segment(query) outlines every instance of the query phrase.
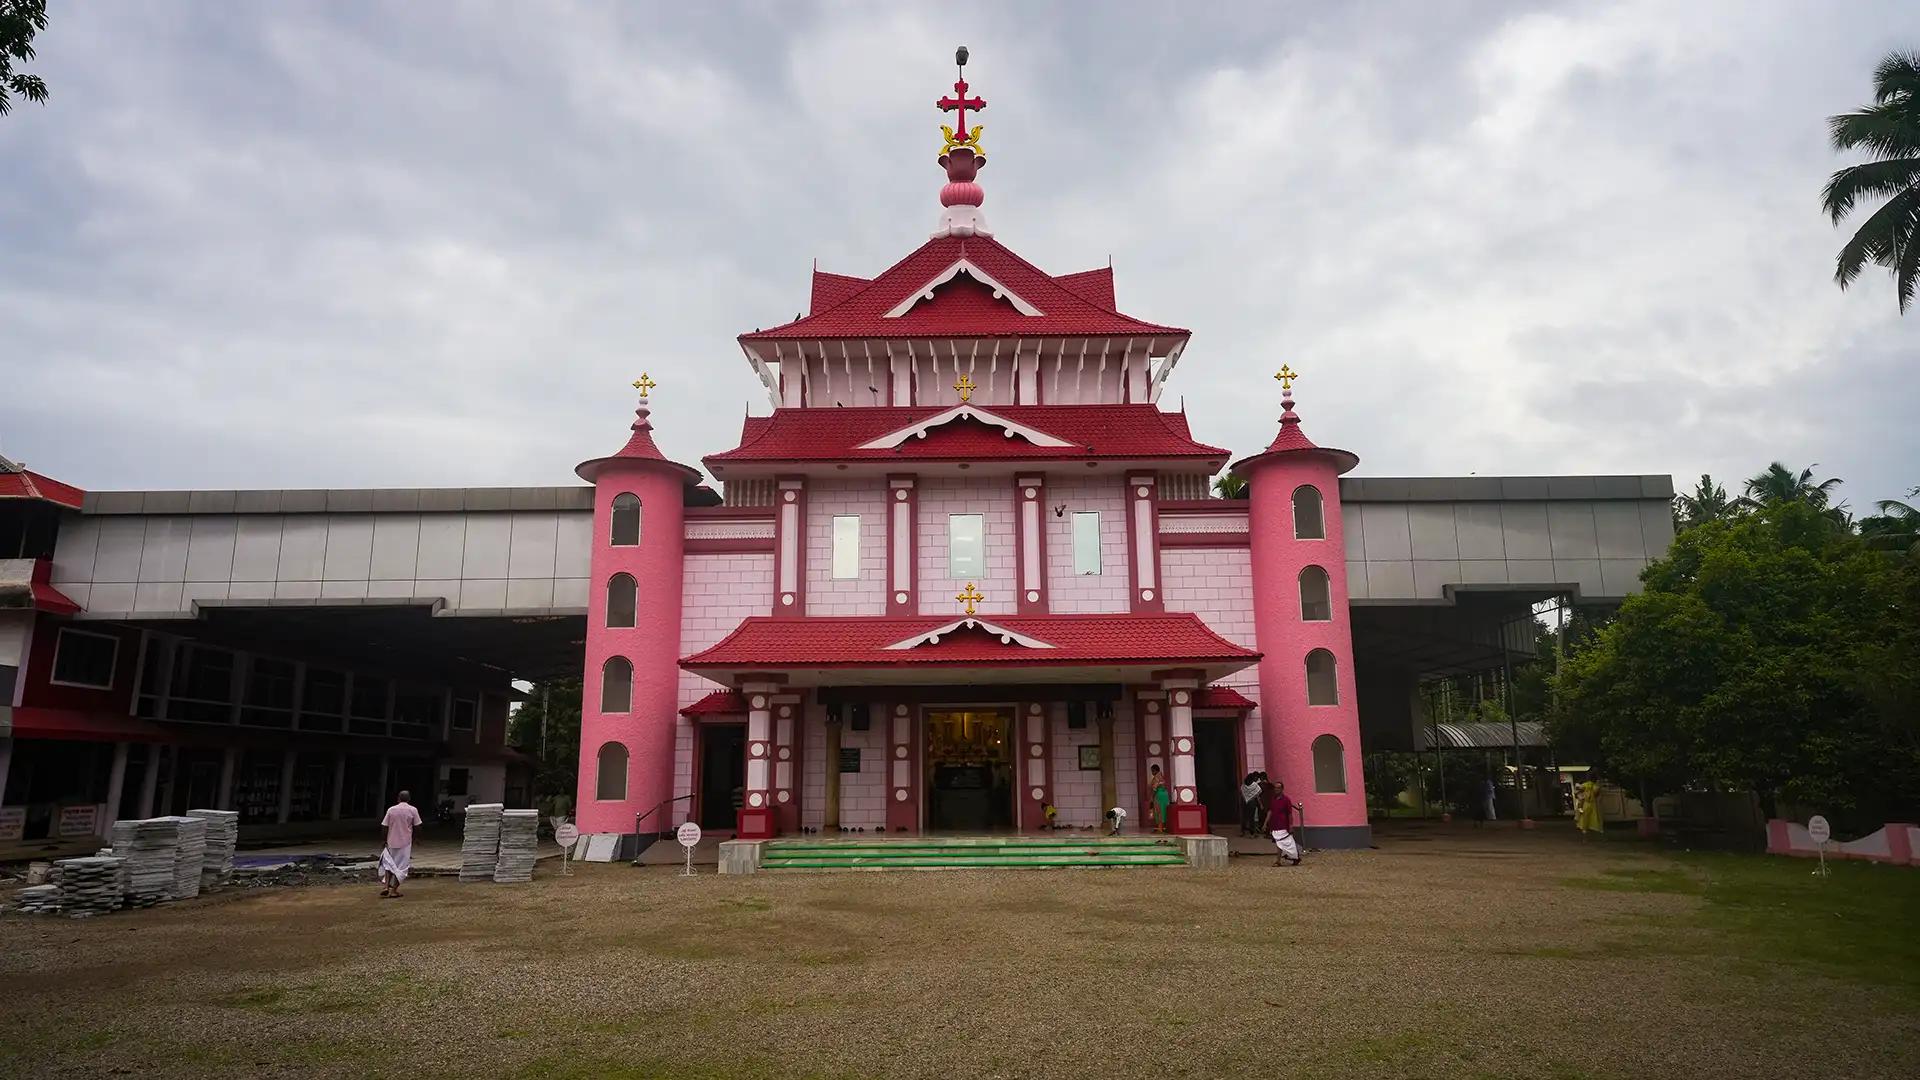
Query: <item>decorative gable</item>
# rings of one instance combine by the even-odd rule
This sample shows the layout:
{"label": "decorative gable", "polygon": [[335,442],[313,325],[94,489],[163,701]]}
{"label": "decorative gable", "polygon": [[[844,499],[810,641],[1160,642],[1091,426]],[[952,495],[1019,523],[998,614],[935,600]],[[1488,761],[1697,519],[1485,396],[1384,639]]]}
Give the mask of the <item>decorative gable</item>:
{"label": "decorative gable", "polygon": [[963,274],[990,289],[993,300],[1004,300],[1022,315],[1031,317],[1043,315],[1041,310],[1007,288],[968,259],[962,257],[885,313],[883,318],[897,318],[903,316],[921,302],[934,300],[937,290]]}
{"label": "decorative gable", "polygon": [[885,647],[888,651],[909,650],[938,644],[942,638],[957,631],[971,631],[995,637],[1004,645],[1029,649],[1055,649],[1054,645],[1036,638],[975,618],[963,618]]}
{"label": "decorative gable", "polygon": [[861,450],[881,450],[897,448],[912,438],[925,439],[931,431],[958,421],[969,420],[1000,429],[1006,438],[1021,437],[1036,447],[1067,448],[1077,445],[1045,432],[1018,423],[969,404],[962,404],[857,446]]}

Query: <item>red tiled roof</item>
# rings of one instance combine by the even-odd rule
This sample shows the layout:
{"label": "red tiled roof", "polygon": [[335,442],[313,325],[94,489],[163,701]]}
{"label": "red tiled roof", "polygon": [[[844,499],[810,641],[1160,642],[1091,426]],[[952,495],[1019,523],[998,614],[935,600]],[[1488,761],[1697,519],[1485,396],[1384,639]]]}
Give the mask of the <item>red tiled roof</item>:
{"label": "red tiled roof", "polygon": [[[1070,666],[1174,665],[1258,660],[1261,654],[1225,640],[1192,613],[1153,614],[860,617],[785,619],[763,616],[750,617],[718,644],[680,661],[688,669],[760,667],[893,667],[923,665],[996,666]],[[963,624],[937,641],[897,650],[890,647],[957,622]],[[1043,649],[1002,641],[996,628],[1052,645]]]}
{"label": "red tiled roof", "polygon": [[1264,451],[1235,463],[1231,471],[1245,476],[1244,467],[1277,455],[1306,453],[1318,455],[1333,462],[1338,474],[1343,474],[1358,466],[1358,457],[1349,451],[1317,445],[1307,437],[1301,427],[1300,420],[1294,409],[1292,399],[1283,398],[1284,407],[1280,429],[1275,438]]}
{"label": "red tiled roof", "polygon": [[925,438],[910,438],[896,448],[857,449],[863,445],[950,410],[954,406],[891,406],[848,408],[782,408],[766,418],[749,418],[743,429],[742,446],[704,458],[709,467],[739,462],[974,460],[981,459],[1104,459],[1225,458],[1229,451],[1193,441],[1182,414],[1166,413],[1151,404],[977,406],[980,411],[1067,442],[1068,446],[1037,446],[1020,436],[1007,436],[1003,428],[966,417],[930,430]]}
{"label": "red tiled roof", "polygon": [[[815,275],[812,313],[793,322],[740,336],[740,341],[842,338],[959,337],[1066,335],[1187,335],[1187,330],[1150,323],[1118,313],[1111,305],[1111,271],[1092,271],[1057,279],[1036,268],[991,238],[950,236],[933,239],[870,281],[836,275]],[[973,280],[957,278],[936,289],[934,299],[919,302],[903,314],[889,319],[885,314],[964,258],[1003,287],[1042,312],[1038,315],[1021,314],[1007,299],[993,299],[989,288]]]}
{"label": "red tiled roof", "polygon": [[11,498],[41,500],[75,510],[81,509],[85,493],[78,488],[25,469],[11,470],[0,468],[0,499]]}
{"label": "red tiled roof", "polygon": [[1209,686],[1201,689],[1195,696],[1195,708],[1249,710],[1255,707],[1256,703],[1232,687]]}
{"label": "red tiled roof", "polygon": [[746,710],[746,702],[743,694],[734,690],[723,690],[710,693],[695,702],[680,710],[681,715],[691,717],[705,715],[729,715],[744,714]]}

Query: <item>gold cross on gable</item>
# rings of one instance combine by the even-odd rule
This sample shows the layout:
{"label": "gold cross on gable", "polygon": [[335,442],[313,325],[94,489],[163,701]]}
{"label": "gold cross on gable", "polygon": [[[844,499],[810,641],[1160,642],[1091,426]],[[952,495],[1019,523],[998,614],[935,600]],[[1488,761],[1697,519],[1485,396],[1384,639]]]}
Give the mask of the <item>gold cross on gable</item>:
{"label": "gold cross on gable", "polygon": [[961,593],[956,594],[956,600],[963,602],[965,606],[965,614],[974,616],[976,603],[985,599],[985,595],[978,592],[975,583],[969,582]]}
{"label": "gold cross on gable", "polygon": [[642,376],[631,384],[634,388],[638,390],[642,399],[648,398],[651,391],[657,384],[647,373],[643,372]]}
{"label": "gold cross on gable", "polygon": [[969,374],[962,374],[956,382],[953,387],[959,395],[961,402],[965,403],[970,401],[971,394],[976,388]]}
{"label": "gold cross on gable", "polygon": [[1292,382],[1301,376],[1292,371],[1289,365],[1283,364],[1282,368],[1274,377],[1283,384],[1283,391],[1290,391]]}

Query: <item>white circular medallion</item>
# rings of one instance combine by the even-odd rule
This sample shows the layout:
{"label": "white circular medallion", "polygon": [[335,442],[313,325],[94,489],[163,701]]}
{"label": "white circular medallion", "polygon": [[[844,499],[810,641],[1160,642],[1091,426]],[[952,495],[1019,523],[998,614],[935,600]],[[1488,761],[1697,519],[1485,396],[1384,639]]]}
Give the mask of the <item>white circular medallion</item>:
{"label": "white circular medallion", "polygon": [[761,695],[754,695],[750,703],[752,708],[757,710],[764,709],[767,705],[767,700],[765,696]]}
{"label": "white circular medallion", "polygon": [[764,803],[764,797],[760,792],[755,792],[748,795],[747,801],[750,806],[759,807]]}
{"label": "white circular medallion", "polygon": [[908,600],[908,595],[903,592],[895,593],[895,602],[899,604],[905,604]]}
{"label": "white circular medallion", "polygon": [[1144,486],[1138,486],[1136,489],[1136,495],[1141,498],[1146,498],[1149,494],[1149,489]]}
{"label": "white circular medallion", "polygon": [[910,796],[906,789],[896,789],[894,796],[896,802],[906,802]]}
{"label": "white circular medallion", "polygon": [[908,707],[904,705],[895,705],[894,714],[898,716],[906,716],[908,713]]}
{"label": "white circular medallion", "polygon": [[784,501],[791,503],[796,501],[797,497],[796,492],[790,490],[783,493]]}
{"label": "white circular medallion", "polygon": [[1146,711],[1151,714],[1160,712],[1160,703],[1157,701],[1150,701],[1146,703]]}
{"label": "white circular medallion", "polygon": [[1043,756],[1044,750],[1042,744],[1030,744],[1030,756],[1037,758]]}
{"label": "white circular medallion", "polygon": [[894,756],[899,759],[906,759],[908,752],[906,745],[899,745],[894,748]]}
{"label": "white circular medallion", "polygon": [[1045,793],[1042,788],[1034,787],[1030,793],[1032,798],[1037,801],[1044,801]]}
{"label": "white circular medallion", "polygon": [[1159,742],[1148,743],[1148,752],[1150,756],[1158,756],[1161,750]]}
{"label": "white circular medallion", "polygon": [[1030,590],[1026,595],[1027,599],[1030,603],[1037,603],[1040,597],[1038,592]]}
{"label": "white circular medallion", "polygon": [[776,800],[783,804],[790,801],[790,792],[786,790],[782,790],[776,793]]}
{"label": "white circular medallion", "polygon": [[1154,594],[1152,590],[1143,590],[1141,596],[1143,601],[1151,602],[1154,598]]}
{"label": "white circular medallion", "polygon": [[1031,703],[1028,707],[1029,714],[1037,716],[1041,714],[1042,710],[1042,706],[1037,703]]}
{"label": "white circular medallion", "polygon": [[766,750],[766,744],[757,742],[751,745],[750,753],[755,757],[761,757],[765,756]]}
{"label": "white circular medallion", "polygon": [[788,705],[779,706],[778,715],[784,718],[792,716],[792,706]]}
{"label": "white circular medallion", "polygon": [[1030,499],[1036,497],[1037,493],[1036,489],[1032,487],[1027,487],[1024,491],[1025,496]]}
{"label": "white circular medallion", "polygon": [[1174,692],[1173,702],[1178,705],[1187,705],[1190,701],[1190,693],[1184,690]]}
{"label": "white circular medallion", "polygon": [[783,746],[778,749],[777,756],[780,760],[787,760],[791,758],[791,748]]}
{"label": "white circular medallion", "polygon": [[790,606],[794,603],[795,598],[793,594],[783,594],[781,601],[783,605]]}
{"label": "white circular medallion", "polygon": [[1183,754],[1190,753],[1192,749],[1192,745],[1191,740],[1183,737],[1175,740],[1174,745],[1176,752]]}
{"label": "white circular medallion", "polygon": [[1183,803],[1192,803],[1195,798],[1195,792],[1191,789],[1182,789],[1180,793],[1180,798]]}
{"label": "white circular medallion", "polygon": [[905,501],[909,495],[905,489],[896,489],[894,493],[895,499],[898,501]]}

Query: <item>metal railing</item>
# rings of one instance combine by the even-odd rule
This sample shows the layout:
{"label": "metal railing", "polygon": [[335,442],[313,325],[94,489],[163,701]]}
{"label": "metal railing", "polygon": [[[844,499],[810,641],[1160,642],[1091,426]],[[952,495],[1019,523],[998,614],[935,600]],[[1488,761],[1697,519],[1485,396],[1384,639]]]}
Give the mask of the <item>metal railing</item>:
{"label": "metal railing", "polygon": [[[677,802],[691,800],[694,796],[690,793],[663,800],[647,810],[636,815],[635,830],[636,840],[643,832],[643,823],[649,818]],[[640,865],[642,850],[637,851],[632,865]],[[668,835],[665,829],[656,830],[656,839]]]}

